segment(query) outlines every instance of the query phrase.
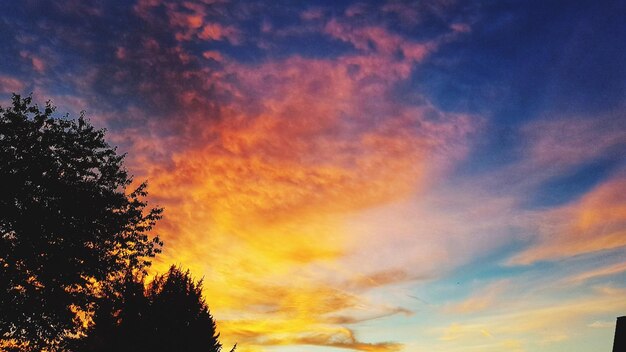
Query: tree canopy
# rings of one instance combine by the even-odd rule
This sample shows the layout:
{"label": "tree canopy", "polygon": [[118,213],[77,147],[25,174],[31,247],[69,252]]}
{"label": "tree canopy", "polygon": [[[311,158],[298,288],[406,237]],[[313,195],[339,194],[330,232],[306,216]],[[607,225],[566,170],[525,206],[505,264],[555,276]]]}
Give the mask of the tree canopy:
{"label": "tree canopy", "polygon": [[52,117],[55,108],[49,103],[42,108],[32,102],[32,98],[13,95],[12,106],[0,109],[0,342],[22,345],[24,350],[61,349],[66,337],[80,332],[82,325],[78,317],[81,313],[93,311],[95,301],[105,283],[132,272],[142,272],[163,244],[157,237],[150,237],[149,232],[161,216],[162,209],[148,207],[146,200],[146,183],[130,190],[133,179],[123,166],[124,157],[106,143],[104,130],[94,128],[82,114],[77,120]]}

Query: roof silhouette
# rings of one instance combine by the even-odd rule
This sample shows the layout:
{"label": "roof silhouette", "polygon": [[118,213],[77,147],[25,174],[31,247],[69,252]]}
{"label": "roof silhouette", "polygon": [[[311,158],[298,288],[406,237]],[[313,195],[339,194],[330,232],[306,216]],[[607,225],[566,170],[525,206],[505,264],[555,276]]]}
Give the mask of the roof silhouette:
{"label": "roof silhouette", "polygon": [[622,352],[626,351],[626,316],[622,316],[617,318],[616,326],[615,335],[614,339],[613,352]]}

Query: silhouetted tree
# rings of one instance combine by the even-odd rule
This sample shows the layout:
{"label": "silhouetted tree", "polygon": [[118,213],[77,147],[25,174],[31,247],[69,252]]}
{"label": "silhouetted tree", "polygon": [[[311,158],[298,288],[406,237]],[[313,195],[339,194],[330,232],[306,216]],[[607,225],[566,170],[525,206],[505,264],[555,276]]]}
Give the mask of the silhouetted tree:
{"label": "silhouetted tree", "polygon": [[193,280],[189,272],[172,266],[166,274],[156,277],[144,291],[143,280],[139,280],[135,277],[127,277],[121,290],[113,290],[119,293],[109,300],[110,306],[102,305],[95,316],[93,325],[79,350],[94,352],[107,351],[129,352],[144,351],[219,352],[221,348],[215,323],[202,294],[202,282]]}
{"label": "silhouetted tree", "polygon": [[73,341],[71,351],[102,352],[115,351],[119,352],[148,351],[151,344],[147,340],[150,336],[150,322],[148,318],[150,307],[150,303],[145,293],[143,276],[130,274],[116,282],[109,282],[102,297],[99,298],[97,306],[91,320],[90,328],[86,331],[86,336],[81,339]]}
{"label": "silhouetted tree", "polygon": [[131,272],[141,271],[149,264],[148,259],[158,252],[162,244],[158,238],[149,238],[148,233],[161,216],[162,208],[147,208],[145,182],[131,192],[127,192],[132,180],[123,166],[124,155],[120,155],[104,141],[104,131],[96,129],[85,120],[83,113],[76,121],[66,118],[53,118],[54,107],[47,103],[43,109],[32,103],[31,97],[23,98],[14,94],[11,108],[0,108],[0,343],[10,341],[22,345],[22,350],[62,350],[66,336],[78,333],[81,329],[80,312],[91,312],[104,282]]}
{"label": "silhouetted tree", "polygon": [[148,288],[147,295],[151,303],[149,318],[153,324],[154,337],[150,340],[155,344],[153,348],[159,348],[163,351],[180,350],[180,351],[217,352],[221,349],[215,324],[208,307],[202,295],[202,281],[195,282],[188,271],[184,272],[173,266],[166,274],[155,278]]}

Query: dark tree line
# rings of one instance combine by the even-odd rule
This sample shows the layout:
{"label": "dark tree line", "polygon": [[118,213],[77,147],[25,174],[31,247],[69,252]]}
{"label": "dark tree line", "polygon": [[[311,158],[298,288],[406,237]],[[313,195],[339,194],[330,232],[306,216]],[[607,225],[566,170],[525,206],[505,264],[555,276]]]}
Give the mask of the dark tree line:
{"label": "dark tree line", "polygon": [[53,117],[54,108],[49,102],[42,109],[30,99],[15,95],[9,108],[0,108],[0,350],[35,351],[220,351],[214,322],[201,293],[202,282],[195,282],[189,273],[173,267],[165,274],[157,277],[145,288],[144,278],[152,257],[159,253],[163,243],[150,232],[162,215],[163,208],[147,206],[146,182],[131,190],[132,179],[123,165],[124,156],[106,143],[104,130],[96,129],[81,115],[77,120]]}

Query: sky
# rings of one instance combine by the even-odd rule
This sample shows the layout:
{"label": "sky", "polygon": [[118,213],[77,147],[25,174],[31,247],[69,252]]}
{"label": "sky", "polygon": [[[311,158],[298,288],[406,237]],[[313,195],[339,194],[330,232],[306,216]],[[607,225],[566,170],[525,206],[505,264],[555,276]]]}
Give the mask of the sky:
{"label": "sky", "polygon": [[25,0],[0,2],[0,102],[6,107],[13,92],[32,96],[41,103],[51,99],[59,115],[77,116],[83,109],[94,125],[107,129],[108,141],[127,154],[126,165],[137,181],[148,180],[151,204],[165,207],[165,216],[155,230],[165,242],[164,253],[154,261],[153,272],[162,272],[175,263],[204,278],[204,292],[226,347],[238,342],[239,352],[548,351],[610,351],[617,316],[626,315],[626,38],[625,1],[465,1],[449,0],[381,1],[93,0]]}

